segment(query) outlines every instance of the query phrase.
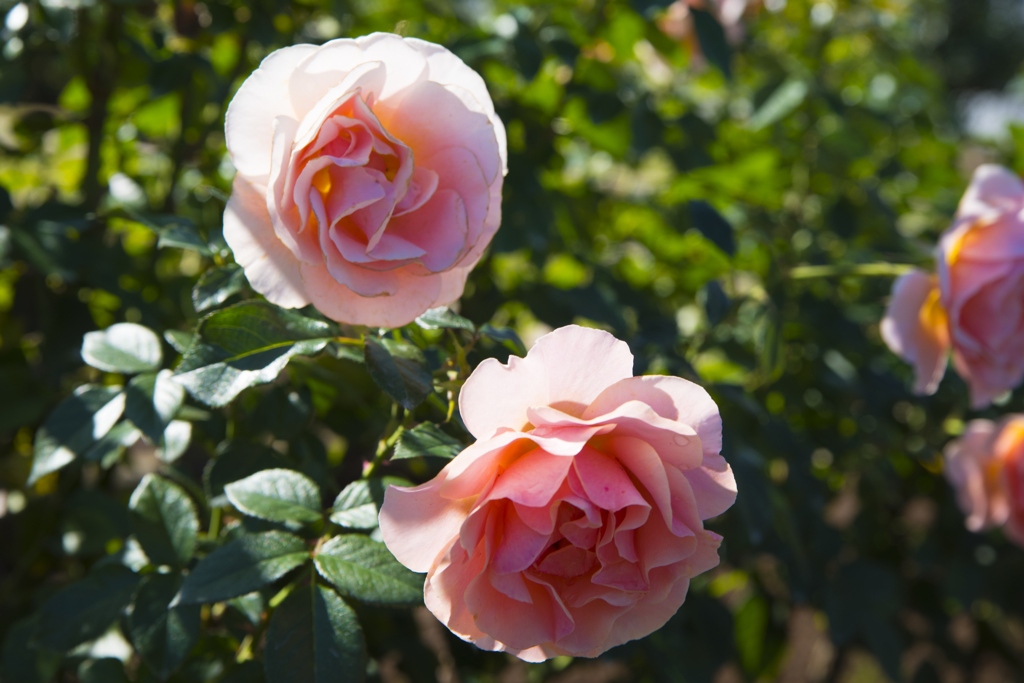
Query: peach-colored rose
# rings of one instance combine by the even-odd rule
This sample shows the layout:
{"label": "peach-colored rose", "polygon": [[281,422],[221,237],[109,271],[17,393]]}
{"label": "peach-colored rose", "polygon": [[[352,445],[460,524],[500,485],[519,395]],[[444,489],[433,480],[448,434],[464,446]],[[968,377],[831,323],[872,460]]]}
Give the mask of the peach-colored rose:
{"label": "peach-colored rose", "polygon": [[995,527],[1002,526],[1007,536],[1017,544],[1024,546],[1024,416],[1016,415],[1005,418],[998,424],[988,420],[974,420],[969,423],[963,435],[949,444],[945,450],[945,473],[956,493],[959,505],[967,516],[966,527],[975,532]]}
{"label": "peach-colored rose", "polygon": [[379,33],[355,39],[338,39],[320,46],[297,45],[272,52],[243,83],[226,113],[226,140],[237,174],[224,218],[224,236],[254,289],[276,304],[290,308],[313,304],[328,317],[351,323],[390,327],[404,325],[429,308],[449,303],[461,296],[468,271],[476,264],[500,223],[501,191],[507,156],[505,132],[481,77],[445,48],[415,39]]}
{"label": "peach-colored rose", "polygon": [[721,537],[703,528],[703,521],[722,513],[735,502],[736,488],[731,469],[721,455],[721,420],[715,403],[701,387],[680,378],[657,376],[632,377],[633,359],[626,344],[603,332],[569,325],[540,338],[524,359],[512,357],[506,366],[493,359],[482,362],[465,383],[460,396],[461,415],[477,442],[458,455],[436,478],[417,488],[389,487],[379,516],[386,546],[411,570],[427,573],[425,605],[456,634],[484,649],[510,652],[530,662],[559,655],[596,656],[612,647],[646,635],[661,627],[683,604],[690,578],[717,565]]}
{"label": "peach-colored rose", "polygon": [[954,366],[970,387],[972,407],[985,408],[996,396],[1019,385],[1024,378],[1024,203],[1024,183],[1016,174],[998,165],[979,166],[961,203],[953,226],[941,237],[936,256],[937,278],[916,270],[898,279],[881,331],[891,349],[915,365],[917,375],[916,390],[920,393],[934,393],[943,374],[948,350],[952,346]]}

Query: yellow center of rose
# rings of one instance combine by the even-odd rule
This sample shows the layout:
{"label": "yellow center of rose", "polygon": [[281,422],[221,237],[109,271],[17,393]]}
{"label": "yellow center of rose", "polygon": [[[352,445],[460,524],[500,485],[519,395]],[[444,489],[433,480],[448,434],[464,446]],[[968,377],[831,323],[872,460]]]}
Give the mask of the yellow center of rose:
{"label": "yellow center of rose", "polygon": [[927,330],[935,337],[941,337],[946,334],[946,330],[948,325],[948,320],[946,312],[940,301],[940,289],[934,285],[919,312],[919,318],[921,326]]}

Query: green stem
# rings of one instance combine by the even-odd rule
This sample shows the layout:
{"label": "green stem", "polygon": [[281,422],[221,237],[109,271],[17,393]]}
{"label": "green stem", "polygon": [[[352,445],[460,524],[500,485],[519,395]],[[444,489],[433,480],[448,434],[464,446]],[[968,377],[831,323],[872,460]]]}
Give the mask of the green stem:
{"label": "green stem", "polygon": [[372,478],[379,468],[385,457],[392,449],[404,430],[399,418],[399,409],[404,413],[404,409],[400,409],[396,403],[395,406],[396,409],[392,416],[385,431],[385,434],[380,441],[374,458],[364,473],[363,479],[368,479]]}
{"label": "green stem", "polygon": [[210,523],[208,534],[208,539],[217,539],[219,532],[219,528],[221,520],[221,508],[217,507],[213,507],[211,510]]}
{"label": "green stem", "polygon": [[870,277],[897,277],[915,269],[914,265],[906,264],[874,263],[870,264],[831,265],[815,266],[798,266],[791,269],[788,274],[789,279],[795,280],[849,276]]}

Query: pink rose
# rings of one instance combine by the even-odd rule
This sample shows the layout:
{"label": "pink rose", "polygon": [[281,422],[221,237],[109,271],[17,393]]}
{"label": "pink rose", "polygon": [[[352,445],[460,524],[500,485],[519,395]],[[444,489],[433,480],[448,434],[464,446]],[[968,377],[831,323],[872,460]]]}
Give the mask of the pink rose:
{"label": "pink rose", "polygon": [[690,578],[717,565],[721,537],[703,528],[703,521],[723,513],[735,502],[736,488],[731,469],[721,455],[721,420],[715,403],[701,387],[680,378],[659,376],[632,377],[633,359],[627,345],[605,332],[569,325],[540,338],[525,358],[511,357],[507,366],[492,359],[484,361],[467,380],[460,395],[461,415],[477,442],[454,459],[432,481],[415,488],[389,487],[379,516],[384,541],[400,562],[416,572],[428,572],[424,596],[427,607],[458,636],[484,649],[510,652],[529,662],[561,655],[592,657],[622,643],[648,635],[666,623],[684,602]]}
{"label": "pink rose", "polygon": [[507,157],[505,132],[481,77],[443,47],[412,38],[378,33],[355,39],[338,39],[320,46],[298,45],[274,51],[243,83],[226,113],[226,143],[238,172],[224,217],[224,236],[254,289],[276,304],[290,308],[313,304],[328,317],[349,323],[393,327],[407,324],[427,309],[452,302],[461,295],[468,272],[476,264],[500,223],[501,192]]}
{"label": "pink rose", "polygon": [[892,300],[882,325],[883,338],[895,352],[915,365],[917,380],[914,388],[920,393],[934,393],[944,372],[948,350],[952,346],[954,366],[970,387],[973,408],[987,407],[994,398],[1024,381],[1024,193],[1024,182],[1008,169],[993,165],[979,166],[962,200],[953,226],[941,237],[936,256],[937,279],[917,270],[901,277],[895,283]]}
{"label": "pink rose", "polygon": [[1007,536],[1017,544],[1024,546],[1024,416],[1010,416],[997,424],[987,420],[975,420],[969,423],[963,435],[949,444],[945,450],[945,475],[955,490],[959,505],[967,516],[966,528],[976,532],[1002,525]]}

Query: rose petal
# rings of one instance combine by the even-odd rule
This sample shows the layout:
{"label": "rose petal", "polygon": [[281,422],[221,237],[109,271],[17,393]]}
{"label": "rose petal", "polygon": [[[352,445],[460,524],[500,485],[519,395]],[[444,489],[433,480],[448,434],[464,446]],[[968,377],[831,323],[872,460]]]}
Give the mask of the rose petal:
{"label": "rose petal", "polygon": [[540,338],[525,358],[510,357],[507,366],[493,359],[484,360],[466,381],[460,393],[460,412],[469,432],[479,439],[486,439],[502,426],[518,430],[528,424],[527,409],[536,406],[558,405],[583,410],[606,387],[632,374],[633,359],[627,345],[606,332],[569,325]]}
{"label": "rose petal", "polygon": [[551,538],[547,535],[538,533],[525,524],[515,512],[514,505],[504,505],[502,534],[490,563],[491,570],[497,574],[505,574],[521,572],[531,566],[548,546]]}
{"label": "rose petal", "polygon": [[414,169],[408,190],[402,199],[396,205],[393,216],[399,216],[417,210],[432,197],[438,186],[439,178],[438,173],[418,164]]}
{"label": "rose petal", "polygon": [[486,113],[495,129],[502,166],[502,175],[507,174],[507,150],[505,129],[501,121],[494,112],[493,104],[485,83],[479,74],[448,50],[439,45],[414,38],[407,38],[406,41],[425,56],[428,66],[430,80],[444,84],[457,85],[467,90]]}
{"label": "rose petal", "polygon": [[894,283],[892,297],[881,325],[881,332],[883,339],[892,351],[914,366],[916,378],[914,387],[915,393],[926,394],[934,393],[945,372],[949,345],[948,333],[940,326],[932,327],[923,325],[921,311],[935,286],[931,277],[926,272],[915,270],[900,276]]}
{"label": "rose petal", "polygon": [[[384,97],[375,105],[374,111],[385,128],[396,137],[413,149],[418,158],[427,158],[451,146],[455,140],[472,152],[479,162],[489,185],[501,177],[503,169],[497,130],[486,111],[467,90],[459,86],[422,80],[412,84],[392,96]],[[433,112],[430,126],[422,126],[422,112]]]}
{"label": "rose petal", "polygon": [[622,465],[614,459],[586,445],[573,460],[574,467],[588,499],[602,509],[613,511],[621,510],[629,506],[638,506],[650,509],[649,505],[633,484]]}
{"label": "rose petal", "polygon": [[[976,169],[968,188],[960,202],[957,214],[958,218],[973,222],[979,218],[1006,213],[1015,213],[1021,210],[1024,200],[1024,181],[1014,172],[1002,166],[994,164],[983,164]],[[1024,256],[1024,247],[1018,238],[1012,245],[1014,258]]]}
{"label": "rose petal", "polygon": [[487,498],[491,500],[504,498],[526,506],[539,507],[550,503],[562,484],[573,462],[573,458],[551,455],[540,448],[536,448],[517,459],[499,475]]}
{"label": "rose petal", "polygon": [[266,190],[246,180],[244,176],[237,175],[232,186],[232,194],[225,208],[223,223],[223,236],[254,290],[266,297],[272,303],[287,308],[297,308],[310,304],[310,299],[300,272],[300,265],[295,256],[278,238],[266,207],[265,196]]}
{"label": "rose petal", "polygon": [[460,195],[449,189],[440,189],[420,208],[414,212],[392,217],[387,227],[386,235],[396,237],[410,244],[416,245],[420,252],[415,258],[431,273],[442,271],[452,267],[467,248],[468,223],[465,204]]}
{"label": "rose petal", "polygon": [[722,423],[717,405],[704,388],[694,383],[677,377],[663,376],[630,377],[610,386],[591,403],[583,417],[589,419],[612,412],[628,401],[638,401],[647,405],[661,417],[688,425],[694,429],[701,442],[704,456],[712,456],[720,454],[722,443]]}
{"label": "rose petal", "polygon": [[238,171],[253,181],[263,185],[268,184],[271,167],[271,145],[273,138],[273,119],[278,116],[288,116],[297,120],[301,115],[294,110],[288,92],[296,66],[309,55],[317,50],[317,46],[301,44],[276,50],[263,60],[260,65],[242,84],[230,103],[225,115],[225,135],[227,148],[231,154],[233,164]]}
{"label": "rose petal", "polygon": [[352,324],[395,328],[409,324],[426,310],[435,307],[441,281],[436,277],[423,277],[411,275],[400,270],[382,273],[364,273],[367,283],[383,278],[395,285],[387,288],[393,293],[377,297],[362,297],[332,277],[324,265],[303,264],[301,268],[302,280],[311,302],[322,313],[330,318]]}
{"label": "rose petal", "polygon": [[1003,496],[986,486],[986,469],[993,457],[993,441],[996,434],[996,424],[989,420],[971,420],[962,435],[947,445],[944,450],[945,465],[944,474],[956,493],[959,506],[967,516],[966,527],[974,532],[1003,523],[1009,509],[1002,505],[1002,515],[995,516],[993,503]]}
{"label": "rose petal", "polygon": [[447,473],[443,472],[426,484],[413,488],[388,486],[379,515],[379,524],[385,544],[402,564],[414,571],[423,572],[429,571],[441,552],[451,544],[469,513],[471,503],[443,498],[438,493]]}
{"label": "rose petal", "polygon": [[640,438],[650,444],[665,462],[684,469],[690,469],[700,466],[703,460],[702,445],[693,428],[681,422],[662,418],[647,405],[638,401],[631,401],[621,405],[612,412],[589,419],[580,419],[551,407],[529,408],[527,415],[531,422],[538,425],[535,431],[553,434],[572,427],[608,427],[608,432],[620,436],[632,436]]}
{"label": "rose petal", "polygon": [[552,599],[548,593],[531,582],[526,583],[532,599],[531,605],[511,598],[494,589],[485,575],[479,575],[470,581],[464,595],[466,607],[473,616],[477,628],[509,647],[522,650],[556,640],[559,631],[572,626],[571,618]]}

